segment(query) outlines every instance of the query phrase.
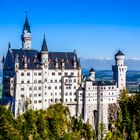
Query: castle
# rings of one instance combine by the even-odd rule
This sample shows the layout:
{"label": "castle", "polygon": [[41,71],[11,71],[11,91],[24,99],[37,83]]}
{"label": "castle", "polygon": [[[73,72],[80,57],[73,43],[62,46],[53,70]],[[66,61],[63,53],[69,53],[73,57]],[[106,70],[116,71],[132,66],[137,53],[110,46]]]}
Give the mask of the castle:
{"label": "castle", "polygon": [[95,129],[99,123],[104,123],[107,130],[108,128],[108,108],[109,104],[117,103],[118,93],[126,87],[126,74],[127,68],[124,64],[124,54],[119,50],[115,55],[115,64],[112,68],[113,72],[113,81],[96,81],[95,72],[93,68],[90,71],[88,76],[84,79],[82,76],[80,61],[75,50],[72,52],[49,52],[47,44],[46,45],[45,35],[43,41],[40,51],[33,49],[31,44],[32,42],[32,36],[27,16],[26,17],[21,37],[22,44],[22,48],[16,49],[12,49],[10,43],[9,45],[6,57],[3,57],[2,63],[3,71],[3,83],[2,104],[10,108],[16,118],[16,116],[23,113],[28,109],[38,110],[41,109],[47,109],[51,105],[57,103],[61,103],[69,108],[71,115],[77,117],[81,116],[85,122],[89,121],[90,125],[91,124]]}

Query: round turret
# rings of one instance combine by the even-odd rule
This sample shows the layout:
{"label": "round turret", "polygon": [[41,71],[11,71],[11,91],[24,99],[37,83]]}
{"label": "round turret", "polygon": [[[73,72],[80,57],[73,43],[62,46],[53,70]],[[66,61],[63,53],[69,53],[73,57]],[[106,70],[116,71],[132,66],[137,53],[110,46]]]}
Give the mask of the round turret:
{"label": "round turret", "polygon": [[95,79],[95,71],[92,67],[89,72],[90,76],[90,78],[93,82]]}
{"label": "round turret", "polygon": [[119,50],[115,55],[115,57],[116,65],[121,66],[125,65],[124,64],[124,59],[125,57],[123,53]]}

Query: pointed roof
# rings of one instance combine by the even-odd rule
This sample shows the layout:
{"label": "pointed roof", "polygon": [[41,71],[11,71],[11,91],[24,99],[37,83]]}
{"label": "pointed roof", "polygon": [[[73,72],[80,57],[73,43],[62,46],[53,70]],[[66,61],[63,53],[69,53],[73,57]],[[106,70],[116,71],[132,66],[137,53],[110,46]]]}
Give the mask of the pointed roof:
{"label": "pointed roof", "polygon": [[8,49],[12,48],[11,47],[10,41],[8,44]]}
{"label": "pointed roof", "polygon": [[116,56],[120,55],[124,55],[120,50],[114,55]]}
{"label": "pointed roof", "polygon": [[3,54],[2,63],[4,63],[5,59],[4,55]]}
{"label": "pointed roof", "polygon": [[95,72],[95,69],[94,71],[93,66],[90,70],[90,72]]}
{"label": "pointed roof", "polygon": [[25,22],[23,28],[23,33],[25,29],[26,30],[27,30],[28,33],[31,33],[30,26],[29,24],[27,14],[26,17]]}
{"label": "pointed roof", "polygon": [[41,51],[48,51],[46,42],[45,35],[44,36],[42,47]]}

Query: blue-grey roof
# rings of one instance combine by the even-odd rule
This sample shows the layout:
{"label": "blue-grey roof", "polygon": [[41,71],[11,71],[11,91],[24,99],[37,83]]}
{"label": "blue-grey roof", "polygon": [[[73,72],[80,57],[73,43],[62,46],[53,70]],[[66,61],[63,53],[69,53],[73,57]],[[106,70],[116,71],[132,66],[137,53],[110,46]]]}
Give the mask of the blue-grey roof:
{"label": "blue-grey roof", "polygon": [[114,55],[116,56],[120,55],[124,55],[120,50]]}
{"label": "blue-grey roof", "polygon": [[[59,70],[62,66],[61,67],[62,64],[62,60],[65,64],[65,69],[73,69],[74,67],[74,56],[75,56],[74,52],[49,52],[49,68],[51,69],[55,69],[55,61],[57,58],[58,64],[58,65]],[[80,66],[78,62],[77,55],[76,56],[76,60],[78,68]]]}
{"label": "blue-grey roof", "polygon": [[41,68],[40,65],[40,57],[41,59],[40,54],[37,50],[31,50],[17,49],[12,49],[11,53],[14,60],[15,62],[15,60],[17,61],[16,59],[18,54],[19,64],[19,68],[22,68],[20,69],[24,68],[24,64],[25,62],[24,63],[25,59],[24,59],[26,56],[27,62],[27,68],[30,69],[37,69]]}
{"label": "blue-grey roof", "polygon": [[94,71],[93,66],[90,70],[90,72],[95,72],[95,69]]}
{"label": "blue-grey roof", "polygon": [[116,85],[116,82],[112,80],[113,81],[109,80],[107,81],[101,80],[99,81],[93,81],[93,85],[104,86],[112,85]]}
{"label": "blue-grey roof", "polygon": [[[19,69],[24,69],[24,64],[27,63],[27,69],[41,69],[41,52],[40,52],[36,50],[32,50],[16,49],[11,49],[10,53],[11,53],[12,58],[14,62],[19,62]],[[56,60],[57,58],[58,68],[59,69],[63,68],[62,67],[62,62],[64,62],[64,68],[67,69],[74,69],[74,58],[75,60],[74,56],[75,56],[74,52],[48,52],[49,69],[55,69],[56,67]],[[77,65],[76,68],[80,67],[80,65],[76,54],[76,61]],[[26,63],[25,61],[26,59]]]}
{"label": "blue-grey roof", "polygon": [[2,63],[4,63],[5,59],[4,55],[3,54]]}
{"label": "blue-grey roof", "polygon": [[48,51],[46,42],[45,37],[44,35],[44,37],[42,47],[41,51]]}
{"label": "blue-grey roof", "polygon": [[27,16],[26,17],[25,22],[23,28],[23,33],[25,29],[26,30],[27,30],[28,33],[31,33],[30,27]]}

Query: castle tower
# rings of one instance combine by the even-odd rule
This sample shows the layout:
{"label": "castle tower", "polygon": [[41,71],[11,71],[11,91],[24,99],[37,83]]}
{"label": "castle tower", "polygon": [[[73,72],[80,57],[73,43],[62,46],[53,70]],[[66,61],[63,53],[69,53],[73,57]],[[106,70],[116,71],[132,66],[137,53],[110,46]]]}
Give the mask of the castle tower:
{"label": "castle tower", "polygon": [[95,81],[95,71],[92,67],[89,72],[90,79],[93,81]]}
{"label": "castle tower", "polygon": [[49,100],[48,99],[46,103],[45,99],[44,101],[46,92],[46,87],[48,87],[48,71],[49,73],[48,68],[48,50],[45,38],[45,34],[44,37],[42,45],[41,52],[40,51],[41,55],[41,59],[42,73],[42,81],[44,81],[44,83],[42,87],[42,109],[48,108],[49,104]]}
{"label": "castle tower", "polygon": [[26,16],[25,23],[24,24],[21,37],[22,43],[22,49],[28,50],[31,49],[31,41],[32,39],[30,27],[28,20],[27,15]]}
{"label": "castle tower", "polygon": [[124,63],[125,55],[119,50],[115,55],[115,64],[116,65],[112,66],[113,74],[113,78],[117,83],[117,87],[118,87],[120,91],[124,89],[126,89],[126,79],[127,65],[126,67]]}
{"label": "castle tower", "polygon": [[46,62],[48,62],[48,50],[46,42],[45,36],[44,34],[43,45],[42,43],[41,54],[41,63],[44,64]]}

